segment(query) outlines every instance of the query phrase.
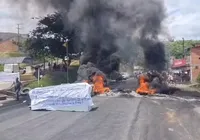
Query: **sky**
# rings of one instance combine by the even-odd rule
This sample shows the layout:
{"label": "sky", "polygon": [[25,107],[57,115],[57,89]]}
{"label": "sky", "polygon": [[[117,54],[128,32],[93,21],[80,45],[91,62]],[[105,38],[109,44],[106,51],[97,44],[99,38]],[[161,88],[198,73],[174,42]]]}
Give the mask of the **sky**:
{"label": "sky", "polygon": [[[183,38],[188,39],[193,39],[195,40],[200,39],[200,10],[199,6],[200,4],[200,0],[165,0],[165,2],[167,17],[164,23],[166,30],[167,34],[171,37],[176,40],[179,40]],[[27,9],[19,8],[19,6],[14,6],[7,4],[9,3],[6,2],[10,0],[0,0],[0,32],[17,32],[17,24],[20,24],[20,32],[23,33],[29,33],[32,29],[36,27],[37,21],[37,19],[32,19],[32,17],[38,17],[47,15],[47,14],[52,12],[52,9],[50,7],[46,7],[46,8],[45,12],[41,13],[37,8],[38,7],[33,7],[34,3],[30,3],[28,7],[28,11]],[[20,12],[23,11],[24,9],[24,12]]]}
{"label": "sky", "polygon": [[192,39],[196,40],[200,39],[200,10],[199,6],[200,4],[200,0],[165,0],[165,2],[167,10],[168,17],[167,17],[166,21],[169,32],[169,33],[173,38],[177,39],[181,39],[183,38],[188,39]]}

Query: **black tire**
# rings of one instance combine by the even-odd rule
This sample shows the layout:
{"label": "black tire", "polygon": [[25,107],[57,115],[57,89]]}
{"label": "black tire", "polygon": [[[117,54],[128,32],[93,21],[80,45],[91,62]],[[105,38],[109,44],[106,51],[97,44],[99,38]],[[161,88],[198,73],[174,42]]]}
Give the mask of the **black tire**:
{"label": "black tire", "polygon": [[27,96],[29,92],[31,89],[23,89],[21,95],[22,96]]}

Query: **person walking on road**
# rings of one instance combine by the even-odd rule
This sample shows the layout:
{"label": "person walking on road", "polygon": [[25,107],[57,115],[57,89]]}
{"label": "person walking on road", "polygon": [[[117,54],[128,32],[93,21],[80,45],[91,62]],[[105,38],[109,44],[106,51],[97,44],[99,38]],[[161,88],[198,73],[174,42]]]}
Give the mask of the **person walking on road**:
{"label": "person walking on road", "polygon": [[19,101],[19,98],[22,84],[21,83],[19,80],[19,78],[16,78],[16,81],[13,83],[14,85],[15,92],[16,96],[16,100]]}

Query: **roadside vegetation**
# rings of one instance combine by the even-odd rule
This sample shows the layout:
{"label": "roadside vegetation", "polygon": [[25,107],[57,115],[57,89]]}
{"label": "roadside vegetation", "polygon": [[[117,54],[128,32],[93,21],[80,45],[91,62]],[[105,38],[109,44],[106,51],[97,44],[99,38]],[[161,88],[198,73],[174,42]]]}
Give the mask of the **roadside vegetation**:
{"label": "roadside vegetation", "polygon": [[200,74],[199,74],[196,80],[197,83],[194,85],[193,86],[194,88],[198,88],[199,90],[200,86]]}
{"label": "roadside vegetation", "polygon": [[[178,41],[171,42],[167,44],[169,48],[168,48],[170,51],[170,55],[176,57],[174,58],[179,59],[183,57],[183,51],[184,53],[183,48],[183,41],[181,40],[176,40]],[[184,41],[185,55],[188,56],[189,56],[190,52],[190,48],[194,47],[196,44],[200,44],[200,40],[186,40]]]}
{"label": "roadside vegetation", "polygon": [[197,81],[198,84],[200,84],[200,74],[199,74],[196,81]]}
{"label": "roadside vegetation", "polygon": [[24,56],[24,54],[17,52],[11,52],[9,53],[0,53],[0,57],[20,57]]}
{"label": "roadside vegetation", "polygon": [[192,84],[188,87],[195,91],[198,91],[199,93],[200,89],[200,73],[197,78],[195,83]]}
{"label": "roadside vegetation", "polygon": [[3,72],[4,70],[4,66],[0,64],[0,72]]}
{"label": "roadside vegetation", "polygon": [[[27,87],[31,88],[31,89],[39,87],[43,87],[57,85],[63,84],[67,83],[67,72],[57,71],[55,72],[50,72],[47,74],[40,80],[39,84],[38,86],[38,82],[37,80],[33,82],[32,82],[25,87]],[[77,77],[77,73],[78,67],[70,67],[69,70],[69,75],[68,73],[69,79],[69,83],[71,83],[75,82]]]}
{"label": "roadside vegetation", "polygon": [[72,60],[71,64],[69,65],[72,67],[79,67],[80,65],[80,61],[78,60]]}

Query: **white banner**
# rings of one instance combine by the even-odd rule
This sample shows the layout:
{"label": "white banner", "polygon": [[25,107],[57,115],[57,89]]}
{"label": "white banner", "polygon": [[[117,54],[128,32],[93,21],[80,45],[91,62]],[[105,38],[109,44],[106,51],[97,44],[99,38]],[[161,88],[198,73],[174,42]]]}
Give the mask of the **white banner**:
{"label": "white banner", "polygon": [[12,73],[0,72],[0,82],[13,82],[17,79],[15,78],[20,78],[19,73]]}
{"label": "white banner", "polygon": [[76,83],[74,84],[67,84],[55,86],[39,88],[34,89],[29,92],[29,94],[31,101],[31,109],[34,110],[41,110],[46,109],[44,110],[49,110],[56,111],[54,110],[70,111],[89,111],[91,110],[93,105],[94,105],[91,97],[92,87],[92,86],[86,83]]}

